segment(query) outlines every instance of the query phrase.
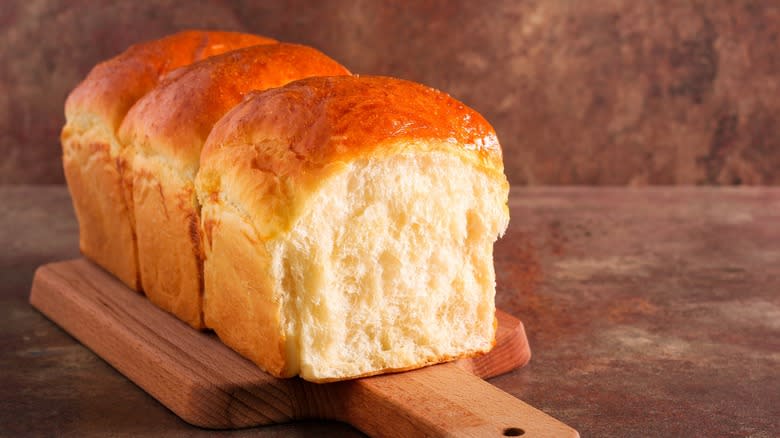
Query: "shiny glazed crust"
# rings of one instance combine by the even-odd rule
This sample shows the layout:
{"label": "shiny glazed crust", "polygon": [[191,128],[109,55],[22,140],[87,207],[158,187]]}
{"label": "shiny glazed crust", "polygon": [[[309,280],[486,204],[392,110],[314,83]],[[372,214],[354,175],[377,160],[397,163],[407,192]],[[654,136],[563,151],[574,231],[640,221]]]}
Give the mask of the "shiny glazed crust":
{"label": "shiny glazed crust", "polygon": [[[280,303],[269,299],[275,286],[270,280],[271,258],[264,244],[274,239],[284,239],[310,199],[329,176],[337,173],[350,163],[367,158],[380,158],[408,152],[436,151],[454,155],[485,174],[496,184],[509,189],[504,175],[501,149],[493,129],[481,115],[446,94],[412,82],[383,77],[346,76],[303,79],[273,90],[251,94],[217,123],[207,140],[201,155],[196,186],[203,206],[202,221],[206,259],[205,267],[206,325],[214,329],[225,343],[277,377],[288,377],[297,374],[297,360],[285,352],[286,338],[279,320],[284,311]],[[433,363],[429,361],[400,368],[374,370],[364,376],[418,368]],[[436,363],[456,359],[462,356],[437,357]],[[317,382],[343,379],[310,379]]]}
{"label": "shiny glazed crust", "polygon": [[348,71],[340,64],[313,48],[290,44],[274,44],[249,47],[209,58],[178,70],[163,81],[134,105],[121,125],[119,136],[126,157],[132,156],[133,196],[142,288],[151,301],[196,328],[203,328],[201,305],[203,271],[199,226],[199,208],[194,186],[194,180],[199,164],[201,148],[213,126],[223,115],[240,102],[247,92],[281,86],[297,79],[321,75],[349,75]]}
{"label": "shiny glazed crust", "polygon": [[223,52],[252,45],[274,43],[271,39],[246,34],[223,32],[186,31],[158,40],[135,45],[120,55],[96,66],[87,77],[68,97],[65,108],[67,122],[61,134],[64,169],[80,228],[80,248],[83,254],[108,270],[133,289],[140,290],[130,185],[123,178],[124,169],[131,165],[123,160],[116,132],[126,113],[135,102],[158,84],[161,78],[174,69]]}

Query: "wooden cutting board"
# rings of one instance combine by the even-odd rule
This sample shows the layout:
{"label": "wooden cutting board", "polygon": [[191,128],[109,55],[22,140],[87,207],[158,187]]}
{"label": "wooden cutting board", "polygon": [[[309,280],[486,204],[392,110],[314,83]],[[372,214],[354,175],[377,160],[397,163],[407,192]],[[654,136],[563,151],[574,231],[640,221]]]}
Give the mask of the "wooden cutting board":
{"label": "wooden cutting board", "polygon": [[522,322],[502,312],[497,313],[499,323],[496,347],[488,355],[407,372],[326,384],[316,384],[297,379],[278,379],[270,376],[222,344],[213,334],[197,332],[126,287],[112,276],[83,258],[41,266],[35,273],[30,299],[32,305],[187,422],[205,428],[237,428],[286,422],[307,418],[331,419],[346,422],[373,436],[475,436],[578,437],[575,430],[482,380],[510,371],[526,364],[531,357]]}

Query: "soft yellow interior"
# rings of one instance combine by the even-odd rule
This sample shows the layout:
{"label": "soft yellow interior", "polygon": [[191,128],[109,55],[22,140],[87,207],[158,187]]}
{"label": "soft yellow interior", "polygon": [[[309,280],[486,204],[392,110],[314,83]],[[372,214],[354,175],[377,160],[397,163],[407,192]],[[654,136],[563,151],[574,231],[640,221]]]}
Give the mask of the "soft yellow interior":
{"label": "soft yellow interior", "polygon": [[302,377],[317,381],[369,374],[380,370],[418,367],[445,357],[456,357],[490,349],[494,336],[494,312],[495,278],[492,254],[494,240],[505,231],[508,221],[506,184],[498,184],[473,166],[448,153],[404,153],[383,159],[369,159],[350,163],[344,171],[324,182],[289,232],[265,243],[272,262],[274,301],[282,304],[281,322],[289,355],[297,355]]}

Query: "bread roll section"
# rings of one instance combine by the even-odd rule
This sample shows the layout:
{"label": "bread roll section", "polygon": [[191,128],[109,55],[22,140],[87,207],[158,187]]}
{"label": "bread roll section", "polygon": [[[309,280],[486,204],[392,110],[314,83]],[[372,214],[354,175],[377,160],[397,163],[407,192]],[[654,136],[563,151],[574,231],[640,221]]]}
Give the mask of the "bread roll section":
{"label": "bread roll section", "polygon": [[508,225],[508,184],[503,172],[501,150],[492,127],[477,113],[443,93],[418,84],[390,78],[355,76],[305,79],[283,87],[251,95],[219,121],[206,141],[196,182],[204,234],[204,320],[224,342],[279,378],[297,375],[311,381],[329,381],[413,368],[488,351],[492,347],[495,331],[494,313],[495,277],[492,259],[492,244]]}
{"label": "bread roll section", "polygon": [[310,381],[325,382],[411,369],[490,351],[495,339],[495,280],[492,246],[508,227],[508,189],[501,149],[494,130],[481,115],[446,94],[413,82],[384,77],[351,75],[345,67],[313,48],[237,33],[190,31],[136,46],[96,67],[68,98],[62,138],[64,167],[79,222],[81,252],[135,290],[142,290],[153,303],[197,329],[212,328],[223,342],[275,377],[300,376]]}
{"label": "bread roll section", "polygon": [[209,58],[178,70],[135,104],[123,122],[119,136],[128,154],[132,155],[132,184],[141,281],[144,292],[151,301],[196,328],[204,328],[201,307],[202,287],[202,254],[199,212],[200,206],[195,193],[194,180],[198,171],[201,149],[214,124],[229,110],[239,103],[248,91],[278,87],[298,79],[315,76],[348,75],[348,71],[338,63],[313,48],[290,44],[273,44],[245,48]]}
{"label": "bread roll section", "polygon": [[275,40],[253,35],[227,32],[186,31],[162,39],[135,45],[120,55],[95,67],[86,78],[68,97],[65,108],[66,123],[61,135],[64,171],[79,224],[80,248],[83,254],[113,274],[134,290],[140,290],[140,285],[130,184],[122,178],[130,164],[123,158],[122,147],[117,137],[117,131],[126,114],[136,101],[153,89],[164,75],[177,68],[208,57],[243,47],[271,43]]}

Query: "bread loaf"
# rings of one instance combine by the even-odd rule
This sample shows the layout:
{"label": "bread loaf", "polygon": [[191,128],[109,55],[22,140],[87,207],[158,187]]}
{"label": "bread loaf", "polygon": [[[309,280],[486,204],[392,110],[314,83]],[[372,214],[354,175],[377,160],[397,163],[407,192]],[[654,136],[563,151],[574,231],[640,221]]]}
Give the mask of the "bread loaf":
{"label": "bread loaf", "polygon": [[205,266],[204,321],[228,345],[276,377],[302,376],[306,380],[322,382],[408,369],[488,351],[493,346],[495,330],[493,243],[508,225],[508,183],[503,172],[502,153],[494,131],[481,115],[445,94],[412,82],[381,77],[346,76],[306,79],[249,96],[214,125],[202,152],[196,182],[204,240]]}
{"label": "bread loaf", "polygon": [[202,266],[199,224],[199,206],[194,187],[194,180],[198,170],[201,149],[213,125],[229,110],[239,103],[247,92],[281,86],[291,81],[312,76],[345,75],[349,73],[344,67],[315,49],[294,44],[273,44],[249,47],[212,57],[180,69],[143,97],[130,110],[120,128],[119,139],[126,152],[132,155],[132,196],[138,245],[139,266],[143,290],[151,301],[196,328],[203,328],[201,307],[202,287]]}
{"label": "bread loaf", "polygon": [[96,66],[87,77],[68,97],[65,108],[66,124],[61,135],[64,171],[79,224],[80,248],[83,254],[116,276],[131,288],[138,290],[140,286],[130,190],[122,180],[123,168],[128,165],[122,158],[122,149],[117,139],[117,131],[126,113],[136,101],[156,86],[162,76],[177,68],[208,57],[242,47],[276,42],[270,39],[242,33],[187,31],[158,40],[136,45],[114,58]]}

